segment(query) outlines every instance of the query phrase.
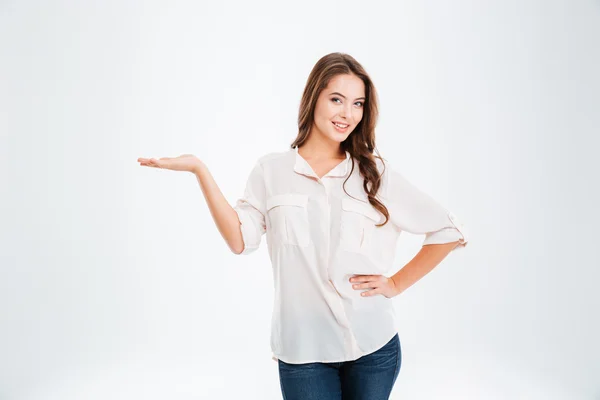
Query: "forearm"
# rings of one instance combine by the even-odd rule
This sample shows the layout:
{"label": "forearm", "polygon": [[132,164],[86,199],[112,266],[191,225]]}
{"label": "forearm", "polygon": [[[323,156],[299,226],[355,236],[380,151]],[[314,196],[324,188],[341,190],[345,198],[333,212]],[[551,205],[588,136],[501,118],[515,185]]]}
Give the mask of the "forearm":
{"label": "forearm", "polygon": [[224,196],[205,164],[200,164],[194,172],[214,221],[221,235],[232,252],[237,253],[243,251],[243,240],[238,216],[236,212]]}
{"label": "forearm", "polygon": [[397,295],[403,292],[423,277],[439,264],[459,243],[458,241],[450,243],[425,245],[421,249],[410,262],[409,262],[395,274],[391,277],[394,282],[397,289]]}

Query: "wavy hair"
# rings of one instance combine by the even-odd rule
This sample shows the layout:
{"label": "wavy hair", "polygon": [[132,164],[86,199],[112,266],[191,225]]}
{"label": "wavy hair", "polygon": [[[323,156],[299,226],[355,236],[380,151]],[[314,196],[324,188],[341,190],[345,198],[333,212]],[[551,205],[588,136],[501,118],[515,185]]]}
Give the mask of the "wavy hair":
{"label": "wavy hair", "polygon": [[363,116],[360,122],[346,139],[340,145],[341,149],[350,153],[352,160],[352,169],[343,186],[344,192],[349,195],[344,186],[354,169],[354,159],[358,160],[359,171],[364,179],[363,188],[371,205],[385,216],[385,221],[375,226],[384,226],[389,221],[389,212],[383,203],[376,198],[377,193],[381,184],[381,176],[377,168],[375,157],[384,162],[375,145],[375,128],[379,114],[377,93],[369,76],[361,65],[351,56],[345,53],[335,52],[324,56],[315,64],[307,80],[303,93],[299,109],[298,120],[298,134],[290,148],[300,146],[307,140],[311,129],[314,123],[314,115],[316,104],[320,94],[335,76],[343,74],[353,74],[363,81],[365,88],[365,100],[363,108]]}

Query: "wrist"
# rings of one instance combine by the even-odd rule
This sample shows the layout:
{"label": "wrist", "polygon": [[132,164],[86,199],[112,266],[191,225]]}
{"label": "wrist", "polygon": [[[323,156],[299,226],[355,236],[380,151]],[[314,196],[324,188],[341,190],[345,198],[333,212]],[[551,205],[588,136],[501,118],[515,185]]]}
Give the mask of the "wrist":
{"label": "wrist", "polygon": [[396,279],[393,278],[395,277],[390,277],[390,278],[394,284],[394,296],[396,296],[400,294],[404,291],[399,284]]}
{"label": "wrist", "polygon": [[190,172],[195,173],[193,174],[198,175],[205,171],[207,167],[206,166],[202,161],[198,159],[197,161]]}

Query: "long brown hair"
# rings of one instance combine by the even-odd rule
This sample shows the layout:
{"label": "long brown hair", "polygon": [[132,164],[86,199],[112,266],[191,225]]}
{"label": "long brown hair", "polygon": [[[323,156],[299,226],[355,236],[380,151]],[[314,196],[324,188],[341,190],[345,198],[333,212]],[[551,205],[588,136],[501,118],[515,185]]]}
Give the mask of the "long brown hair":
{"label": "long brown hair", "polygon": [[[375,128],[378,117],[378,104],[377,93],[369,76],[361,65],[350,55],[343,53],[335,52],[324,56],[315,64],[307,80],[302,97],[299,109],[298,122],[298,134],[290,148],[295,148],[303,144],[307,139],[314,122],[314,113],[317,101],[321,92],[335,76],[342,74],[354,74],[364,82],[366,99],[363,106],[363,117],[350,135],[340,145],[341,149],[350,153],[352,160],[352,170],[344,182],[344,186],[354,169],[354,158],[358,160],[359,173],[364,177],[363,187],[368,197],[369,203],[384,215],[386,219],[380,226],[385,225],[389,219],[389,213],[385,205],[375,197],[381,185],[381,176],[378,171],[375,159],[376,157],[383,161],[375,145]],[[375,150],[378,155],[373,155]],[[343,185],[343,190],[347,193]]]}

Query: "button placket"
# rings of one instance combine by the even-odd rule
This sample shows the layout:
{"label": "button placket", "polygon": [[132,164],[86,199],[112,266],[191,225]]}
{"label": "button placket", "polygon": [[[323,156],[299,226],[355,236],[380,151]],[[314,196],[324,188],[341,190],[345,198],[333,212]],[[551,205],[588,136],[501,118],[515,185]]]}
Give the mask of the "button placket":
{"label": "button placket", "polygon": [[331,202],[330,200],[331,190],[328,186],[328,181],[322,181],[323,186],[325,193],[325,205],[326,203],[325,212],[325,229],[324,229],[326,245],[324,255],[326,269],[328,281],[330,285],[332,291],[337,294],[337,290],[333,284],[329,271],[329,264],[331,248]]}

